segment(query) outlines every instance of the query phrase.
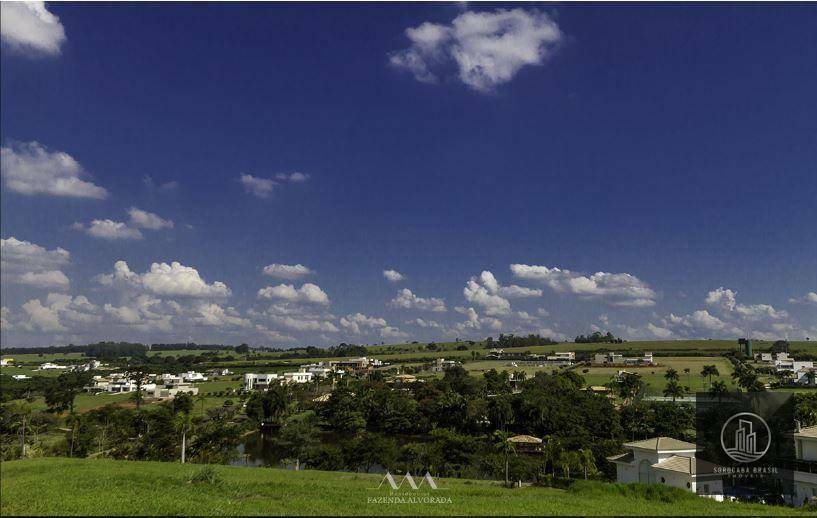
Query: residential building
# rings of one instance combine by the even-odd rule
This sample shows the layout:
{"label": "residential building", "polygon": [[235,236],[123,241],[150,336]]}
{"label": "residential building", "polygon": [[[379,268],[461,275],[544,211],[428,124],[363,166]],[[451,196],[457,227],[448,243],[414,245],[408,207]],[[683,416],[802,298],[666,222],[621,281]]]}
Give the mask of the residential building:
{"label": "residential building", "polygon": [[21,380],[30,379],[32,378],[26,375],[18,374],[20,375],[12,375],[12,378],[16,380]]}
{"label": "residential building", "polygon": [[207,381],[207,377],[200,373],[195,371],[190,371],[179,374],[185,382],[194,382]]}
{"label": "residential building", "polygon": [[575,361],[575,352],[555,352],[554,354],[546,356],[546,360],[551,363],[559,365],[572,365]]}
{"label": "residential building", "polygon": [[300,369],[296,372],[289,372],[283,374],[283,383],[307,383],[313,380],[313,373],[309,372],[305,369]]}
{"label": "residential building", "polygon": [[357,371],[364,371],[385,365],[384,363],[377,359],[370,359],[366,357],[362,357],[358,358],[352,358],[328,362],[330,368],[343,369]]}
{"label": "residential building", "polygon": [[679,488],[720,501],[723,501],[723,485],[721,475],[715,473],[715,465],[702,459],[696,459],[697,445],[667,437],[659,437],[624,444],[626,453],[607,458],[616,465],[618,483],[639,483],[660,484]]}
{"label": "residential building", "polygon": [[257,389],[262,389],[266,390],[273,383],[280,383],[280,375],[272,373],[264,374],[244,373],[244,389],[247,391],[251,391]]}
{"label": "residential building", "polygon": [[594,355],[594,359],[592,363],[596,365],[616,365],[639,366],[649,366],[655,364],[654,357],[652,352],[645,352],[641,357],[624,357],[621,353],[609,352],[607,353],[598,353]]}
{"label": "residential building", "polygon": [[0,367],[5,366],[12,366],[14,362],[14,358],[3,358],[1,359],[0,360]]}
{"label": "residential building", "polygon": [[434,364],[431,369],[434,372],[443,372],[448,369],[458,364],[458,362],[451,360],[446,360],[443,358],[436,358]]}
{"label": "residential building", "polygon": [[97,370],[104,365],[99,361],[94,359],[86,363],[74,366],[72,368],[73,371],[86,372],[93,370]]}
{"label": "residential building", "polygon": [[794,436],[796,458],[800,461],[793,472],[794,484],[793,504],[800,506],[812,499],[817,499],[817,426],[801,428],[798,423]]}
{"label": "residential building", "polygon": [[186,393],[192,395],[197,395],[199,391],[198,387],[193,386],[189,383],[181,382],[183,383],[153,384],[146,385],[144,389],[147,396],[155,398],[173,398],[180,393]]}
{"label": "residential building", "polygon": [[60,365],[49,362],[47,362],[42,364],[39,368],[39,370],[52,370],[67,369],[67,366]]}

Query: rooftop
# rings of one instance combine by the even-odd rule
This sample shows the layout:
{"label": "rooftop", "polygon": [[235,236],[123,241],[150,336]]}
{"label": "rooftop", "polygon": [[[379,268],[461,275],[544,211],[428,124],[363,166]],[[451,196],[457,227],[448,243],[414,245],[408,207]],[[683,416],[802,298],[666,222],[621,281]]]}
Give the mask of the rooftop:
{"label": "rooftop", "polygon": [[817,438],[817,426],[810,426],[812,427],[807,427],[801,428],[800,432],[795,432],[794,436],[798,438]]}
{"label": "rooftop", "polygon": [[658,463],[652,464],[653,468],[693,475],[699,475],[712,474],[717,466],[710,462],[692,457],[688,457],[673,455],[667,459]]}
{"label": "rooftop", "polygon": [[623,444],[625,448],[635,448],[656,451],[678,451],[697,450],[698,448],[696,444],[667,437],[658,437],[644,440],[627,443]]}

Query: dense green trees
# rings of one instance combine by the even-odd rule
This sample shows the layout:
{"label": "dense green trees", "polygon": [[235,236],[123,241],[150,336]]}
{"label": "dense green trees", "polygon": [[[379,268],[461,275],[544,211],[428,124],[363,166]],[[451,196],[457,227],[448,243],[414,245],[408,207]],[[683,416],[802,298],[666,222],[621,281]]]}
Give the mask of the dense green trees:
{"label": "dense green trees", "polygon": [[575,343],[622,343],[623,340],[615,337],[612,333],[608,331],[607,333],[603,334],[598,331],[586,336],[584,335],[578,335],[574,340]]}

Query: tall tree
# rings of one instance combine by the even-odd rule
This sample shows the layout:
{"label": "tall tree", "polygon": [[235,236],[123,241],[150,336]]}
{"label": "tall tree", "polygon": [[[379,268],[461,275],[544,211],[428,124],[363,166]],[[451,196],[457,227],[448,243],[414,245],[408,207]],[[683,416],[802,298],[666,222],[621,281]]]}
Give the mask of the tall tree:
{"label": "tall tree", "polygon": [[713,385],[712,384],[712,376],[720,376],[719,370],[718,370],[717,366],[713,365],[706,365],[702,368],[701,375],[703,377],[707,377],[709,386]]}
{"label": "tall tree", "polygon": [[189,412],[178,412],[174,418],[174,425],[181,438],[181,464],[186,463],[187,433],[191,430],[192,424],[192,420]]}
{"label": "tall tree", "polygon": [[720,380],[718,380],[712,383],[711,382],[708,392],[709,395],[718,399],[718,402],[721,402],[723,396],[728,393],[728,388],[725,382]]}
{"label": "tall tree", "polygon": [[663,391],[664,396],[671,397],[673,402],[679,397],[683,397],[685,391],[683,387],[676,381],[672,379],[666,386]]}
{"label": "tall tree", "polygon": [[504,455],[505,465],[505,485],[510,487],[509,476],[509,459],[510,455],[515,454],[516,450],[515,445],[509,441],[509,433],[500,430],[496,430],[493,435],[494,441],[494,448],[500,453]]}

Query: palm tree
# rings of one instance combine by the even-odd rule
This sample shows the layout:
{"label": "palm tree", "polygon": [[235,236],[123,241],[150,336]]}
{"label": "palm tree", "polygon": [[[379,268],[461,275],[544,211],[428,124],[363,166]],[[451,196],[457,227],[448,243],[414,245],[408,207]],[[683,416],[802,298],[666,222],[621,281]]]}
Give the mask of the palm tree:
{"label": "palm tree", "polygon": [[509,438],[507,432],[496,430],[494,433],[495,447],[499,453],[504,454],[505,460],[505,485],[509,487],[510,486],[509,477],[509,456],[516,453],[516,449],[514,444],[508,440]]}
{"label": "palm tree", "polygon": [[676,383],[679,379],[679,376],[677,370],[671,367],[669,368],[668,368],[664,376],[666,380],[671,381],[676,381]]}
{"label": "palm tree", "polygon": [[765,385],[759,380],[758,376],[753,369],[744,369],[741,373],[738,379],[738,385],[748,392],[761,392],[765,390]]}
{"label": "palm tree", "polygon": [[582,462],[579,452],[575,451],[570,451],[567,455],[566,461],[567,465],[567,478],[570,478],[570,469],[574,467],[579,468]]}
{"label": "palm tree", "polygon": [[677,397],[683,397],[685,391],[683,387],[676,381],[672,379],[666,386],[663,391],[664,396],[668,397],[672,397],[672,400],[674,403]]}
{"label": "palm tree", "polygon": [[584,477],[586,481],[588,478],[588,473],[593,474],[598,470],[595,464],[595,457],[591,449],[579,449],[579,457],[580,465],[584,472]]}
{"label": "palm tree", "polygon": [[712,377],[720,375],[719,371],[715,365],[706,365],[702,368],[701,375],[703,377],[708,377],[710,387],[712,383]]}
{"label": "palm tree", "polygon": [[196,401],[201,403],[201,414],[203,417],[204,413],[204,406],[207,398],[205,394],[200,392],[196,397]]}
{"label": "palm tree", "polygon": [[719,398],[718,399],[719,404],[723,396],[728,393],[728,388],[725,382],[718,380],[711,384],[708,392],[710,396]]}
{"label": "palm tree", "polygon": [[17,416],[20,419],[16,426],[19,432],[21,448],[21,458],[25,458],[26,444],[26,435],[27,431],[30,427],[30,417],[33,411],[33,406],[29,403],[24,401],[15,405],[10,409],[13,415]]}
{"label": "palm tree", "polygon": [[175,416],[174,422],[176,429],[181,435],[181,463],[184,464],[186,460],[186,440],[187,434],[190,430],[191,426],[191,416],[186,412],[180,412]]}
{"label": "palm tree", "polygon": [[69,457],[73,457],[73,452],[77,426],[80,424],[81,419],[80,415],[76,413],[73,409],[71,409],[66,419],[66,423],[70,425],[71,429]]}

